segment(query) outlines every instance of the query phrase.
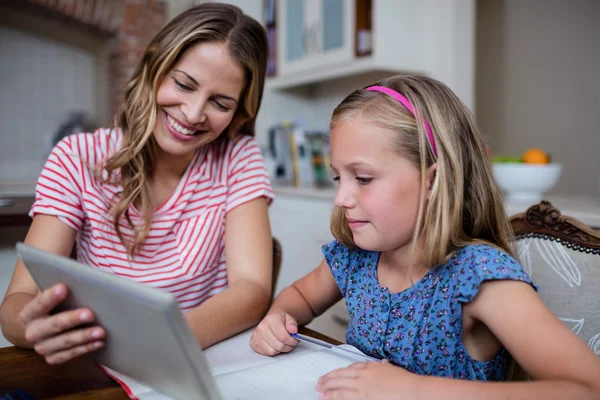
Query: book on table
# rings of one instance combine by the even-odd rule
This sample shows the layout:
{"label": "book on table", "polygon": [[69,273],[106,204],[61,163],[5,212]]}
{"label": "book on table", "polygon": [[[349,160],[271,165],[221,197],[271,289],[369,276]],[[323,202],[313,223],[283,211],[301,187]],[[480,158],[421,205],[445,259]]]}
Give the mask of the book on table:
{"label": "book on table", "polygon": [[[292,352],[270,357],[257,354],[249,346],[252,329],[204,350],[203,351],[221,396],[224,400],[235,399],[260,399],[264,400],[285,398],[291,400],[319,399],[319,394],[315,388],[319,377],[335,369],[346,367],[354,363],[366,361],[370,358],[351,345],[344,344],[334,347],[345,351],[332,351],[322,346],[301,341]],[[142,400],[170,399],[170,397],[156,391],[151,387],[108,368],[107,373],[119,382],[130,396]]]}

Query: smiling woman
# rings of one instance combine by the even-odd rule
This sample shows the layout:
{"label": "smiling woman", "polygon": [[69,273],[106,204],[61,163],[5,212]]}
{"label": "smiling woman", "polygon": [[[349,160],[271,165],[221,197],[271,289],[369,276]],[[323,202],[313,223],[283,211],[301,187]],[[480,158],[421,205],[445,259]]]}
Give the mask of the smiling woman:
{"label": "smiling woman", "polygon": [[[254,125],[261,101],[267,61],[267,40],[262,26],[233,6],[209,3],[191,8],[175,18],[160,31],[148,46],[125,90],[124,99],[113,128],[66,137],[54,148],[38,181],[35,201],[30,212],[33,222],[25,242],[35,247],[65,256],[69,255],[76,240],[78,260],[90,266],[171,292],[176,298],[200,344],[207,347],[255,324],[266,311],[271,294],[272,246],[267,210],[273,194],[254,135]],[[51,363],[59,363],[104,346],[105,330],[94,323],[94,310],[82,309],[51,315],[51,310],[66,298],[69,289],[61,284],[41,293],[19,260],[0,310],[0,322],[4,335],[15,345],[34,348]]]}
{"label": "smiling woman", "polygon": [[182,57],[160,86],[157,93],[158,116],[154,137],[162,150],[167,153],[181,156],[189,161],[194,153],[190,149],[213,141],[224,131],[231,121],[236,110],[241,92],[245,81],[244,70],[230,55],[225,43],[201,43],[190,48]]}

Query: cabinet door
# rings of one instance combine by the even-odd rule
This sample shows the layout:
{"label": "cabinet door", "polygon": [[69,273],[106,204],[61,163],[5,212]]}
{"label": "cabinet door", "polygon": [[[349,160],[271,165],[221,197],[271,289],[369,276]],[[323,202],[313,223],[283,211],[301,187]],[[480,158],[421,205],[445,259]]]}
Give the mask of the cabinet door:
{"label": "cabinet door", "polygon": [[281,14],[284,19],[283,24],[277,24],[281,27],[282,33],[280,43],[284,45],[285,51],[279,53],[284,55],[284,60],[282,60],[282,64],[292,63],[305,58],[305,42],[304,38],[305,32],[305,9],[306,4],[305,0],[288,0],[282,2]]}
{"label": "cabinet door", "polygon": [[281,195],[277,194],[275,200],[269,209],[271,227],[273,236],[278,239],[282,247],[282,264],[276,290],[278,292],[310,272],[319,265],[323,258],[321,250],[322,245],[328,243],[333,239],[329,227],[329,221],[333,207],[333,201]]}
{"label": "cabinet door", "polygon": [[[323,259],[321,246],[333,240],[329,227],[329,221],[333,206],[333,199],[329,200],[305,198],[281,195],[278,194],[275,200],[269,209],[270,220],[273,236],[278,239],[282,246],[282,264],[276,288],[276,294],[317,267]],[[323,333],[340,341],[345,341],[345,333],[347,317],[345,310],[345,305],[342,301],[311,322],[308,327]]]}
{"label": "cabinet door", "polygon": [[355,20],[355,0],[280,0],[278,4],[280,11],[278,15],[280,28],[278,34],[280,35],[278,53],[282,55],[279,61],[279,72],[281,76],[306,72],[327,65],[346,63],[353,59]]}

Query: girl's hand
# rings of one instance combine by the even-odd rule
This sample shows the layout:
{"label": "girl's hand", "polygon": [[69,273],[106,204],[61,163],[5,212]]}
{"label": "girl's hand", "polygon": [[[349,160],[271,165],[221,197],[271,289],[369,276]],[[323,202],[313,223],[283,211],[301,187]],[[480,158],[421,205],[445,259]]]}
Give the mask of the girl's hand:
{"label": "girl's hand", "polygon": [[36,352],[43,356],[49,364],[57,364],[65,362],[83,354],[96,350],[104,345],[105,330],[97,326],[87,327],[79,327],[94,322],[94,316],[90,309],[80,309],[62,312],[54,315],[50,315],[51,310],[55,308],[58,304],[65,300],[68,294],[68,288],[63,284],[57,284],[46,290],[41,292],[22,309],[20,317],[25,327],[25,339],[32,345]]}
{"label": "girl's hand", "polygon": [[320,393],[320,399],[335,400],[341,399],[345,400],[374,399],[396,399],[411,398],[409,389],[420,376],[411,373],[400,367],[394,366],[384,359],[381,363],[375,362],[364,362],[352,364],[348,367],[335,370],[319,378],[316,388]]}
{"label": "girl's hand", "polygon": [[254,331],[250,340],[250,345],[255,352],[264,355],[273,356],[280,353],[286,353],[292,351],[299,341],[292,337],[290,334],[299,332],[296,320],[288,314],[283,312],[274,312],[267,315],[259,324]]}

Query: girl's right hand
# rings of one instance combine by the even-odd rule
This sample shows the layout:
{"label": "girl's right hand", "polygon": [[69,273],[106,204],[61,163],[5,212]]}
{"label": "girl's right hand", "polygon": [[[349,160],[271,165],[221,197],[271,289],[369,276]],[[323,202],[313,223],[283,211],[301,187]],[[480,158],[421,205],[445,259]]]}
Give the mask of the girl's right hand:
{"label": "girl's right hand", "polygon": [[48,364],[57,364],[65,362],[84,354],[98,349],[104,346],[105,330],[98,326],[88,326],[76,329],[82,325],[88,325],[94,322],[94,315],[91,310],[85,308],[61,312],[50,316],[50,311],[67,298],[68,292],[67,286],[63,284],[57,284],[37,294],[20,312],[20,317],[25,327],[25,339],[32,345],[36,352],[43,356]]}
{"label": "girl's right hand", "polygon": [[259,324],[254,331],[250,340],[250,346],[256,352],[263,355],[273,356],[280,353],[286,353],[292,351],[299,342],[289,334],[298,333],[298,326],[296,320],[289,314],[282,312],[274,312],[267,315]]}

